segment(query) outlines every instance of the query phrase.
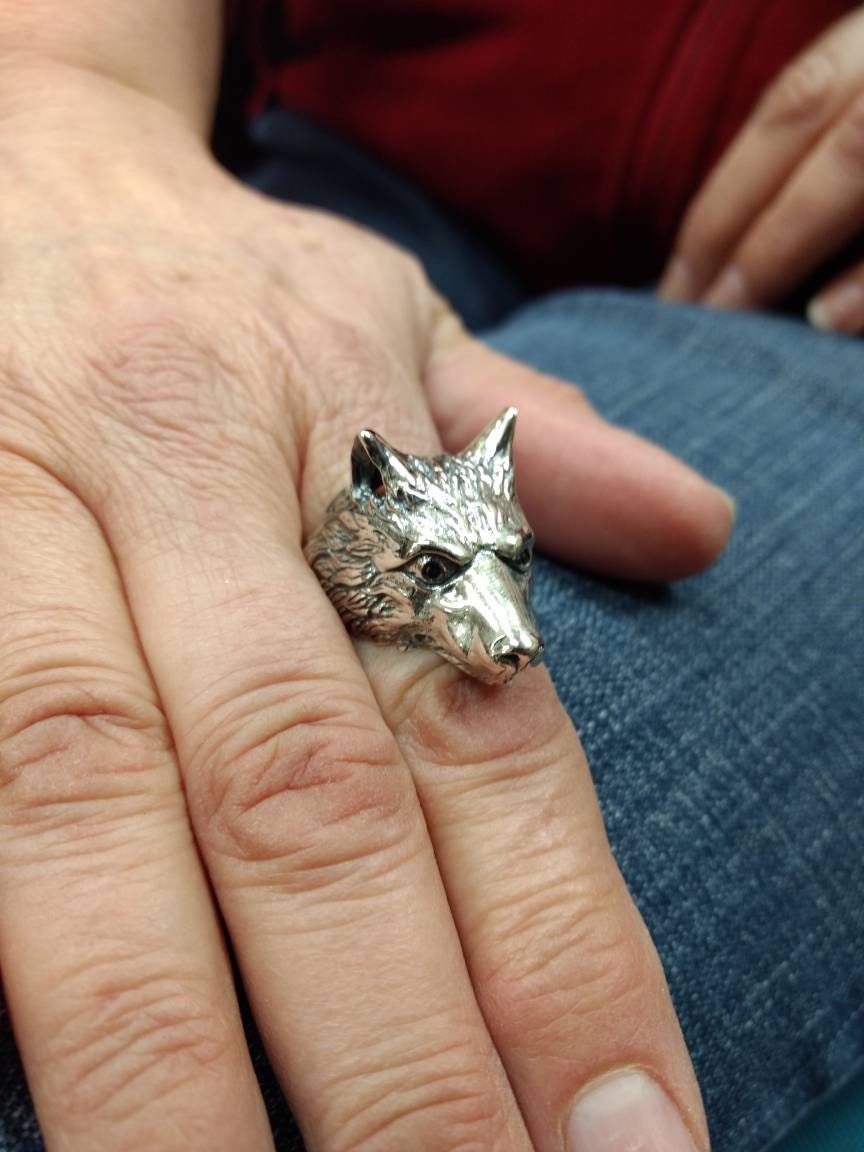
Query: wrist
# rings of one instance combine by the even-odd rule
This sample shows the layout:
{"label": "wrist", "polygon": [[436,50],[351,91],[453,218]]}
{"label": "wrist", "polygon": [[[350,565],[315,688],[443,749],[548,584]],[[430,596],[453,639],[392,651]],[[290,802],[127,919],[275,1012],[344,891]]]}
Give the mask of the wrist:
{"label": "wrist", "polygon": [[[204,136],[208,134],[217,92],[222,36],[222,0],[76,0],[73,5],[63,0],[0,0],[0,78],[79,75],[101,78],[154,99],[175,110]],[[0,111],[1,117],[9,85],[4,83]]]}
{"label": "wrist", "polygon": [[208,141],[209,129],[194,117],[164,100],[155,92],[138,87],[115,75],[61,61],[14,53],[0,57],[0,141],[16,136],[22,145],[51,137],[60,142],[59,133],[76,138],[109,137],[123,132],[123,125],[131,121],[169,126],[203,143]]}
{"label": "wrist", "polygon": [[195,188],[204,188],[219,170],[205,138],[176,110],[113,79],[55,64],[0,70],[0,169],[6,176],[0,207],[0,244],[10,244],[51,234],[53,244],[64,240],[77,244],[97,235],[128,228],[130,219],[142,230],[148,222],[172,213],[168,203],[184,204]]}
{"label": "wrist", "polygon": [[[209,140],[194,123],[166,103],[113,77],[54,61],[18,60],[0,68],[0,169],[26,180],[32,177],[59,197],[65,184],[106,173],[146,167],[151,170],[176,167],[180,157],[198,154],[209,159]],[[15,190],[17,178],[6,183],[3,201]]]}

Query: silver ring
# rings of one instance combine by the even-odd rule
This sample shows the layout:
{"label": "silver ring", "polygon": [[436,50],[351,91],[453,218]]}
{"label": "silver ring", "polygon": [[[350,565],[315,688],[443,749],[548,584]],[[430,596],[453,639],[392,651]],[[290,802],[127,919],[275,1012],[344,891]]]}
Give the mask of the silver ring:
{"label": "silver ring", "polygon": [[356,636],[400,647],[433,650],[468,674],[488,683],[507,682],[523,669],[542,660],[543,647],[530,603],[533,536],[516,496],[513,455],[516,409],[510,408],[493,421],[462,453],[424,457],[401,453],[370,429],[357,435],[351,454],[352,483],[329,506],[323,524],[306,545],[305,556],[349,631]]}

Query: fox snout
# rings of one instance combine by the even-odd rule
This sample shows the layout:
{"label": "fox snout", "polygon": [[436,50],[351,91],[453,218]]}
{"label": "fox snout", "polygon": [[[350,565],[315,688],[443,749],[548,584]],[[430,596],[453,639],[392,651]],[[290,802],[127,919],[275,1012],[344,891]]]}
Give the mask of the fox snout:
{"label": "fox snout", "polygon": [[531,664],[539,663],[543,653],[543,644],[537,631],[525,631],[510,635],[499,635],[488,648],[488,652],[493,662],[505,672],[509,672],[508,679]]}
{"label": "fox snout", "polygon": [[470,675],[494,684],[508,681],[529,664],[539,662],[543,649],[530,604],[533,535],[516,497],[512,454],[516,413],[511,407],[495,419],[461,453],[422,457],[400,452],[367,428],[356,436],[351,458],[352,484],[331,503],[323,526],[306,545],[305,554],[339,614],[355,636],[398,645],[402,649],[422,648],[436,652]]}
{"label": "fox snout", "polygon": [[456,662],[470,661],[475,675],[482,669],[482,678],[492,683],[508,681],[528,665],[541,661],[543,646],[528,600],[529,580],[524,573],[517,572],[502,558],[491,551],[481,550],[453,590],[441,605],[446,618],[450,641],[456,649],[450,657]]}

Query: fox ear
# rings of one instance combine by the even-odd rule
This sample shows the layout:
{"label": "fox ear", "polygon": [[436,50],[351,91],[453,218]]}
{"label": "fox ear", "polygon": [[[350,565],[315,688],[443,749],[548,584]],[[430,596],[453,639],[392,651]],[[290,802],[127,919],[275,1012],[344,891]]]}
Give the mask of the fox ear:
{"label": "fox ear", "polygon": [[358,498],[372,494],[382,495],[386,492],[401,492],[411,487],[412,474],[405,457],[374,432],[365,428],[355,437],[351,457],[353,495]]}
{"label": "fox ear", "polygon": [[517,411],[516,407],[510,407],[503,412],[486,427],[462,453],[463,457],[469,458],[478,463],[492,469],[497,465],[502,464],[512,467],[513,455],[513,444]]}

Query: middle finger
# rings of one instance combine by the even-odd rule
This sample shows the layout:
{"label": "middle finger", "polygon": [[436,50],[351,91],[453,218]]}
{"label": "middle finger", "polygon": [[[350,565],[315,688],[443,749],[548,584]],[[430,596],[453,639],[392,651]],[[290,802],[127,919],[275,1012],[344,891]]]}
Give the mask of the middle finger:
{"label": "middle finger", "polygon": [[[382,711],[412,772],[478,999],[537,1149],[561,1152],[566,1130],[568,1152],[638,1146],[648,1152],[688,1152],[707,1143],[699,1094],[657,956],[609,852],[593,787],[576,734],[544,670],[527,670],[507,690],[478,684],[428,652],[405,653],[363,643],[359,650]],[[524,525],[519,505],[500,482],[500,467],[509,458],[511,426],[507,420],[496,420],[457,468],[425,470],[406,456],[389,459],[385,445],[377,445],[378,482],[403,510],[406,536],[414,529],[421,548],[450,539],[473,555],[451,585],[422,594],[426,626],[440,625],[436,640],[453,650],[487,652],[490,659],[525,661],[533,650],[530,619],[506,556]],[[362,585],[371,604],[392,603],[391,629],[402,621],[409,635],[415,624],[403,616],[405,572],[380,573],[367,584],[365,570],[351,569],[350,520],[344,518],[334,545],[342,562],[337,584],[354,589]],[[394,445],[435,452],[435,435],[400,427],[398,406],[385,417]],[[306,499],[320,517],[320,484],[304,488]],[[589,1086],[619,1071],[597,1095]],[[487,518],[483,493],[497,493]]]}

